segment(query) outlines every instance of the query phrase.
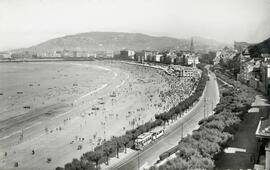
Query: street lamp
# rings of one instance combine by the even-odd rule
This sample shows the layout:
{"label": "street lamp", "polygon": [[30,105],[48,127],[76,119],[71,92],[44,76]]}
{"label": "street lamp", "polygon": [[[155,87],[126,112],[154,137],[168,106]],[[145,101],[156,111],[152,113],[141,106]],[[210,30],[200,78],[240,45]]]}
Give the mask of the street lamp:
{"label": "street lamp", "polygon": [[140,157],[139,159],[140,153],[140,149],[138,152],[138,157],[137,155],[138,161],[138,170],[140,169]]}
{"label": "street lamp", "polygon": [[184,128],[184,123],[182,123],[181,126],[181,141],[183,139],[183,135],[185,134],[183,134]]}

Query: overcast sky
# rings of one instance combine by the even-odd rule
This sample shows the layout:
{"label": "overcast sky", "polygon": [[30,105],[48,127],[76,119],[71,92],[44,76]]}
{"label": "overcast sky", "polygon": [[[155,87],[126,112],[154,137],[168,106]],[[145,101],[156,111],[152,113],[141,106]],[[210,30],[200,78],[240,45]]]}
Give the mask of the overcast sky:
{"label": "overcast sky", "polygon": [[270,37],[270,0],[0,0],[0,50],[4,50],[31,46],[49,39],[65,35],[83,32],[100,31],[135,32],[161,36],[169,36],[179,38],[188,38],[192,36],[198,36],[215,39],[222,42],[233,43],[234,40],[239,41],[258,42]]}

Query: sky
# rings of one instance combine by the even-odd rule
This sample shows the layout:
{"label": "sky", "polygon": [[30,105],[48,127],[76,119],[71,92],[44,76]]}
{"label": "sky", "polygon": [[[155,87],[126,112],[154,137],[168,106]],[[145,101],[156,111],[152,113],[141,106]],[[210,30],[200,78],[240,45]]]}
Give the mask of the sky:
{"label": "sky", "polygon": [[233,41],[245,41],[253,43],[262,41],[270,36],[270,0],[0,0],[0,50],[7,50],[15,48],[22,48],[32,46],[50,39],[66,35],[84,32],[98,31],[143,33],[155,36],[168,36],[178,38],[189,38],[193,36],[197,36],[214,39],[226,43],[233,43]]}

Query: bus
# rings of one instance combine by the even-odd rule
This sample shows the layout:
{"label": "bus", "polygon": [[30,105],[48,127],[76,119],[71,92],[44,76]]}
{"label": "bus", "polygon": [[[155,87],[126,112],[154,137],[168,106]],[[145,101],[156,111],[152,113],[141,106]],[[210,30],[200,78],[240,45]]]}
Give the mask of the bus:
{"label": "bus", "polygon": [[135,149],[139,150],[143,150],[143,147],[149,144],[150,142],[151,144],[152,138],[152,133],[148,132],[147,132],[145,133],[144,133],[138,136],[134,143],[135,147]]}
{"label": "bus", "polygon": [[149,132],[146,132],[138,136],[134,143],[135,147],[135,149],[139,150],[143,150],[144,147],[153,141],[157,140],[159,138],[164,135],[164,128],[162,127],[157,127],[155,128]]}
{"label": "bus", "polygon": [[151,134],[152,132],[152,139],[153,141],[159,138],[164,135],[164,128],[160,126],[157,127],[150,131]]}

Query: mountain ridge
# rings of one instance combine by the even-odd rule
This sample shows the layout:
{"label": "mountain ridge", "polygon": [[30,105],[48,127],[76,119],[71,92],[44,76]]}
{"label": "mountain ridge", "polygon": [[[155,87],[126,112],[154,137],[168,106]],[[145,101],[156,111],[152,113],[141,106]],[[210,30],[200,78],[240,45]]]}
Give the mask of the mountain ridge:
{"label": "mountain ridge", "polygon": [[[108,51],[106,50],[118,51],[124,49],[128,49],[137,51],[142,50],[154,50],[173,49],[188,50],[190,45],[190,39],[182,39],[165,36],[151,36],[146,34],[140,33],[111,32],[86,32],[54,38],[30,47],[22,49],[19,50],[34,52],[41,52],[63,50],[67,50],[90,51]],[[225,46],[225,44],[218,42],[214,40],[198,37],[194,37],[194,44],[196,51],[205,51],[214,50]]]}
{"label": "mountain ridge", "polygon": [[249,52],[250,53],[252,57],[258,57],[263,53],[268,53],[269,55],[270,51],[270,38],[269,38],[267,39],[266,39],[263,41],[259,43],[250,45],[248,48]]}

